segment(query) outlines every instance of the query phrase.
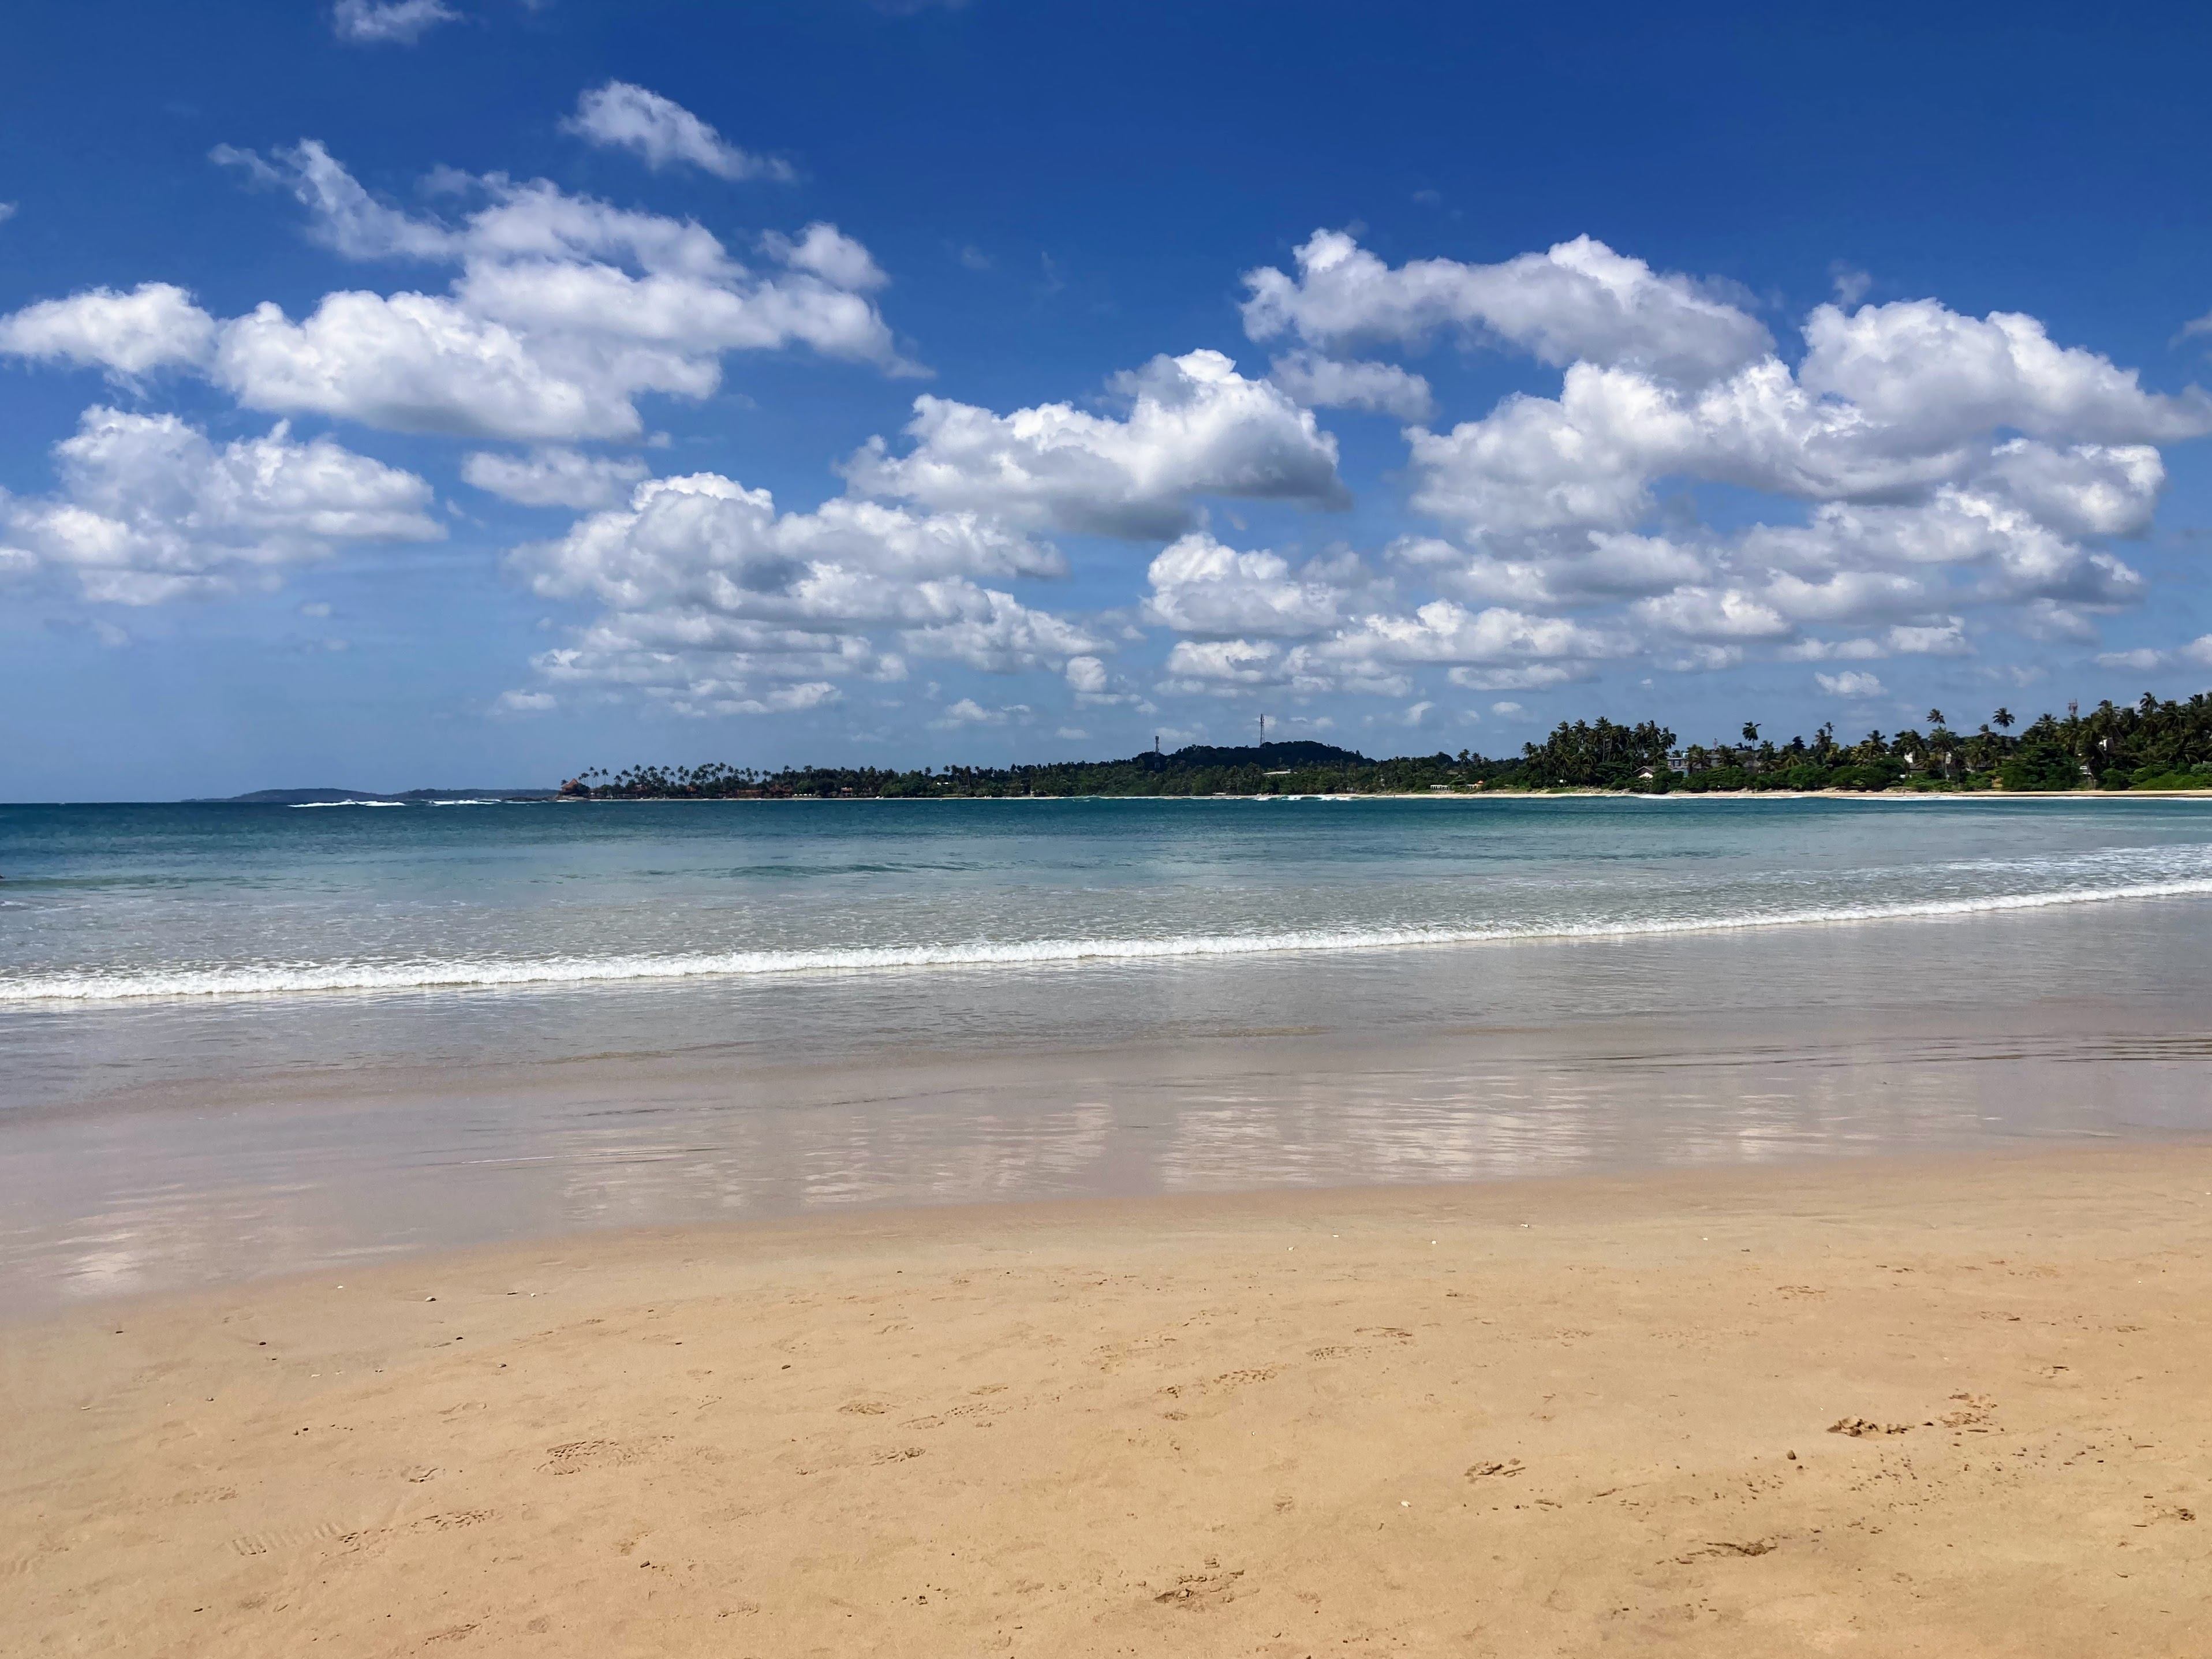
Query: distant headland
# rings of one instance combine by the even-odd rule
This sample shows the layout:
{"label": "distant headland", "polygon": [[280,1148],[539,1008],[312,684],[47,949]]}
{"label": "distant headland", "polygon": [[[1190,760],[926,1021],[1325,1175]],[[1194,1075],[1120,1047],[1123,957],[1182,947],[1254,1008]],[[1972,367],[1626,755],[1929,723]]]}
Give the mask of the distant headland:
{"label": "distant headland", "polygon": [[1469,750],[1379,759],[1317,741],[1286,741],[1239,746],[1195,745],[1107,761],[906,769],[807,766],[770,771],[719,764],[588,769],[561,786],[562,799],[878,799],[1439,793],[1605,790],[1641,793],[2157,792],[2212,790],[2212,696],[2199,694],[2182,702],[2154,699],[2043,714],[2022,727],[2008,708],[1962,733],[1932,708],[1921,726],[1844,743],[1830,726],[1778,743],[1747,721],[1735,741],[1680,746],[1676,733],[1656,722],[1565,722],[1516,757],[1492,759]]}
{"label": "distant headland", "polygon": [[268,788],[225,798],[189,798],[183,805],[397,805],[462,801],[545,800],[555,799],[558,792],[547,788],[415,789],[394,793],[335,787]]}

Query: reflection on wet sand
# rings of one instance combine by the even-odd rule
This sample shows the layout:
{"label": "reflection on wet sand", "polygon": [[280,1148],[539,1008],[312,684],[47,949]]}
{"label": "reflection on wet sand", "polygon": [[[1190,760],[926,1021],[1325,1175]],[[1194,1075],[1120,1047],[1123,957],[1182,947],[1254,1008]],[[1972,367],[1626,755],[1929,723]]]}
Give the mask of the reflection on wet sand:
{"label": "reflection on wet sand", "polygon": [[[1040,976],[856,976],[739,996],[687,988],[612,1009],[586,993],[488,1006],[451,1000],[148,1016],[173,1036],[169,1075],[101,1098],[16,1101],[0,1118],[0,1297],[15,1306],[209,1282],[508,1237],[872,1206],[1391,1182],[1486,1181],[1594,1170],[1760,1164],[1834,1154],[2198,1132],[2212,1127],[2203,909],[2142,905],[2086,928],[2047,917],[1590,948],[1552,946]],[[129,1025],[105,1028],[116,1042],[151,1041]]]}

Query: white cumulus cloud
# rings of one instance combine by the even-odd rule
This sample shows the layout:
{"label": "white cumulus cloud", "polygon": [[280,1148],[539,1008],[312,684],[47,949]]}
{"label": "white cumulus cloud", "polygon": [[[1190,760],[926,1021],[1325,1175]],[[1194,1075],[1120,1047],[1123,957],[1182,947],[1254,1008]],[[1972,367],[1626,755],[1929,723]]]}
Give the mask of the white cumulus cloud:
{"label": "white cumulus cloud", "polygon": [[1667,594],[1638,601],[1632,613],[1648,625],[1686,638],[1711,641],[1780,639],[1792,633],[1791,625],[1775,607],[1754,594],[1734,587],[1684,586]]}
{"label": "white cumulus cloud", "polygon": [[1294,351],[1273,359],[1268,377],[1299,404],[1310,407],[1356,409],[1389,414],[1407,422],[1431,419],[1437,405],[1431,388],[1425,378],[1393,363],[1338,359],[1310,351]]}
{"label": "white cumulus cloud", "polygon": [[1061,668],[1073,660],[1108,647],[1103,641],[1080,625],[1051,613],[1026,606],[1006,592],[942,583],[934,586],[930,599],[942,617],[907,625],[899,635],[902,647],[916,656],[956,659],[984,672],[1011,673],[1035,668]]}
{"label": "white cumulus cloud", "polygon": [[2008,427],[2037,437],[2128,444],[2201,435],[2212,428],[2212,400],[2197,390],[2179,398],[2145,392],[2135,371],[2121,369],[2100,355],[2051,342],[2041,321],[2021,313],[1992,313],[1982,319],[1960,315],[1931,299],[1844,310],[1831,304],[1816,307],[1804,327],[1808,349],[1797,378],[1813,394],[1845,398],[1894,439],[1941,444],[1963,434]]}
{"label": "white cumulus cloud", "polygon": [[1345,590],[1322,571],[1295,577],[1285,560],[1269,550],[1238,552],[1201,531],[1181,536],[1153,559],[1147,571],[1151,591],[1143,605],[1146,618],[1183,634],[1223,636],[1255,635],[1298,638],[1320,633],[1337,623]]}
{"label": "white cumulus cloud", "polygon": [[[1287,684],[1296,671],[1283,647],[1275,641],[1233,640],[1198,641],[1184,640],[1175,644],[1166,661],[1164,690],[1187,693],[1231,691]],[[1326,682],[1315,681],[1310,689],[1328,690]]]}
{"label": "white cumulus cloud", "polygon": [[886,281],[864,246],[824,222],[762,240],[763,265],[749,267],[697,222],[617,208],[544,182],[451,174],[444,184],[477,205],[456,219],[405,211],[374,198],[320,143],[309,140],[268,157],[224,149],[215,153],[261,184],[289,189],[308,210],[314,236],[348,259],[435,264],[457,270],[447,291],[338,289],[296,319],[269,301],[228,320],[209,317],[181,289],[155,282],[126,294],[104,289],[40,303],[0,320],[0,350],[54,361],[94,363],[127,376],[171,365],[199,369],[245,406],[281,415],[314,414],[390,429],[550,443],[638,437],[644,427],[636,400],[645,393],[699,400],[719,388],[725,354],[802,347],[900,374],[913,372],[871,297]]}
{"label": "white cumulus cloud", "polygon": [[1627,647],[1620,637],[1565,617],[1540,616],[1496,605],[1474,611],[1450,599],[1437,599],[1407,614],[1374,613],[1314,648],[1318,659],[1342,662],[1384,661],[1399,664],[1496,664],[1523,659],[1565,659],[1603,658],[1624,654]]}
{"label": "white cumulus cloud", "polygon": [[727,143],[712,125],[674,101],[634,83],[612,80],[580,95],[576,111],[563,122],[564,129],[599,145],[631,150],[654,170],[685,164],[731,181],[759,177],[787,181],[794,175],[787,162],[749,152]]}
{"label": "white cumulus cloud", "polygon": [[1555,550],[1522,550],[1504,556],[1466,550],[1435,538],[1403,538],[1389,550],[1392,559],[1427,576],[1453,596],[1474,601],[1540,608],[1574,606],[1666,592],[1679,586],[1704,580],[1710,573],[1712,557],[1707,550],[1667,538],[1621,532],[1592,532]]}
{"label": "white cumulus cloud", "polygon": [[1135,538],[1168,538],[1192,526],[1196,501],[1205,497],[1286,501],[1332,508],[1349,501],[1336,470],[1336,441],[1318,428],[1312,415],[1273,385],[1242,377],[1231,358],[1201,349],[1179,357],[1160,357],[1114,383],[1128,408],[1124,417],[1095,415],[1063,403],[1019,409],[1008,415],[932,396],[917,398],[908,453],[894,456],[882,439],[872,440],[846,463],[843,471],[854,493],[915,501],[933,509],[985,512],[1024,526]]}
{"label": "white cumulus cloud", "polygon": [[433,491],[423,479],[343,448],[326,437],[298,443],[281,422],[267,435],[216,446],[204,432],[173,416],[144,416],[96,406],[84,412],[77,432],[54,448],[61,489],[45,497],[0,498],[0,543],[19,565],[69,573],[94,600],[137,605],[274,581],[285,567],[326,557],[339,545],[437,540],[446,532],[428,514]]}
{"label": "white cumulus cloud", "polygon": [[376,204],[319,145],[309,141],[278,155],[276,171],[311,212],[319,234],[349,257],[457,262],[461,270],[449,294],[335,292],[297,324],[269,303],[223,328],[216,376],[250,407],[331,414],[390,428],[544,441],[635,436],[642,426],[634,399],[646,392],[698,399],[718,387],[723,353],[801,346],[901,372],[908,370],[871,298],[840,282],[880,287],[881,276],[859,244],[823,223],[770,249],[782,271],[750,270],[701,226],[569,195],[543,181],[475,180],[486,204],[456,224],[406,215]]}
{"label": "white cumulus cloud", "polygon": [[632,398],[645,389],[699,397],[712,390],[717,374],[713,364],[676,358],[612,365],[551,361],[516,331],[441,297],[407,292],[389,296],[359,291],[329,294],[309,316],[295,323],[270,302],[225,326],[216,367],[216,378],[249,407],[284,413],[314,413],[393,430],[523,439],[632,437],[642,426]]}
{"label": "white cumulus cloud", "polygon": [[1318,231],[1296,251],[1297,276],[1267,267],[1247,273],[1246,332],[1257,341],[1290,334],[1332,353],[1364,343],[1385,343],[1417,348],[1442,329],[1522,349],[1554,367],[1580,362],[1629,368],[1690,383],[1717,378],[1763,356],[1771,344],[1766,328],[1712,285],[1678,275],[1663,275],[1588,236],[1492,265],[1469,264],[1446,258],[1419,259],[1394,269],[1342,232]]}
{"label": "white cumulus cloud", "polygon": [[1870,673],[1856,671],[1846,671],[1837,674],[1818,673],[1814,677],[1820,690],[1829,696],[1855,701],[1870,700],[1886,695],[1886,688],[1877,677]]}
{"label": "white cumulus cloud", "polygon": [[2101,666],[2144,672],[2167,670],[2186,665],[2194,666],[2212,667],[2212,634],[2208,634],[2181,646],[2169,649],[2150,647],[2099,654],[2094,660]]}
{"label": "white cumulus cloud", "polygon": [[482,451],[470,454],[463,463],[462,476],[471,486],[521,505],[585,509],[609,506],[623,498],[647,471],[644,463],[633,458],[587,455],[572,449],[543,447],[522,457]]}
{"label": "white cumulus cloud", "polygon": [[439,0],[335,0],[331,11],[331,24],[338,40],[356,45],[412,44],[437,25],[459,20],[461,14]]}
{"label": "white cumulus cloud", "polygon": [[[2012,313],[1967,318],[1930,301],[1813,311],[1797,368],[1765,354],[1704,381],[1606,356],[1568,363],[1557,396],[1510,395],[1482,418],[1410,433],[1413,506],[1444,528],[1443,538],[1407,538],[1393,554],[1452,593],[1517,605],[1573,608],[1629,599],[1631,621],[1660,635],[1708,642],[1802,642],[1804,623],[1881,622],[1940,629],[1961,605],[2008,610],[2019,632],[2046,629],[2053,608],[2075,617],[2137,601],[2144,579],[2107,541],[2144,532],[2166,478],[2158,444],[2212,432],[2212,399],[2197,389],[2160,395],[2099,354],[2054,343],[2037,320]],[[1757,496],[1741,531],[1652,533],[1665,487],[1723,486]],[[1255,301],[1275,293],[1286,327],[1305,315],[1279,285],[1261,284]]]}
{"label": "white cumulus cloud", "polygon": [[711,472],[639,483],[624,505],[586,516],[561,538],[519,548],[509,565],[541,596],[594,600],[605,609],[570,645],[544,654],[538,665],[552,680],[634,690],[688,713],[726,713],[762,699],[761,684],[901,678],[908,655],[953,659],[988,672],[1054,669],[1111,648],[1087,627],[1027,605],[989,581],[1063,576],[1067,567],[1055,549],[991,519],[970,513],[931,514],[865,500],[834,498],[811,512],[779,513],[770,495]]}
{"label": "white cumulus cloud", "polygon": [[1027,705],[1017,704],[997,708],[987,708],[970,698],[963,697],[946,706],[939,718],[930,723],[933,728],[943,730],[976,726],[1004,726],[1014,720],[1028,716],[1032,712]]}
{"label": "white cumulus cloud", "polygon": [[100,287],[63,299],[36,302],[0,319],[0,352],[39,360],[102,368],[122,376],[139,376],[163,368],[201,364],[207,358],[215,336],[216,322],[181,287],[151,281],[127,293]]}

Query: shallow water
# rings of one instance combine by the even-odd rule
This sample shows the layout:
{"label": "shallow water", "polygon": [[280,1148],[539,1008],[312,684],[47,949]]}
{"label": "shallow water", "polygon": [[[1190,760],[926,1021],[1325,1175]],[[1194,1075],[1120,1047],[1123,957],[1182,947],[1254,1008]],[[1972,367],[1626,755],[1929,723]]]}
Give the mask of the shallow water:
{"label": "shallow water", "polygon": [[2198,802],[865,802],[356,810],[203,808],[0,809],[0,1300],[23,1306],[576,1227],[774,1215],[838,1206],[1522,1175],[2195,1132],[2212,1127],[2212,811]]}
{"label": "shallow water", "polygon": [[0,1005],[737,977],[829,969],[1255,954],[1540,937],[1601,937],[2064,905],[2114,896],[2212,893],[2212,804],[2187,801],[1739,800],[1616,799],[749,802],[306,808],[213,806],[0,808]]}

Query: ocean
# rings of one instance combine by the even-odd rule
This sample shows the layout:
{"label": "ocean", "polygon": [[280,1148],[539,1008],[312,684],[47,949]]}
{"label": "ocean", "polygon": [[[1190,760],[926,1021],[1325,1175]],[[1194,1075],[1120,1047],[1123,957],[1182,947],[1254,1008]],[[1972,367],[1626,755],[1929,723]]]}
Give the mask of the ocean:
{"label": "ocean", "polygon": [[50,1010],[66,1004],[622,984],[859,969],[924,972],[983,966],[1348,951],[1905,919],[2212,892],[2212,805],[2187,802],[1623,799],[737,802],[291,807],[191,805],[0,808],[0,1006]]}
{"label": "ocean", "polygon": [[1670,797],[635,803],[298,807],[217,805],[0,807],[0,1297],[93,1293],[538,1231],[802,1212],[832,1206],[1374,1180],[1464,1179],[1595,1168],[1957,1146],[1991,1135],[2088,1136],[2209,1127],[2203,987],[2212,977],[2212,802],[2092,799],[1759,799]]}

